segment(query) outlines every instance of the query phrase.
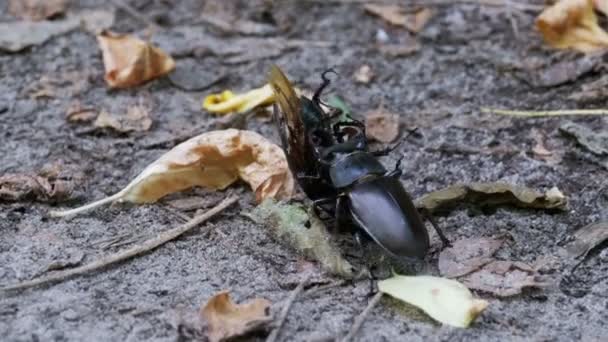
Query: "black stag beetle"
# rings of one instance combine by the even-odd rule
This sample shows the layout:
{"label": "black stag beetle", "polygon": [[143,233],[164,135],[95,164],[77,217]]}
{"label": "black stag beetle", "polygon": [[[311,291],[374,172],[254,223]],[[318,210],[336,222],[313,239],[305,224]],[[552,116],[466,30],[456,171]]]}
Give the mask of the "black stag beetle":
{"label": "black stag beetle", "polygon": [[[399,257],[423,259],[429,248],[429,237],[421,216],[399,179],[402,173],[399,160],[394,170],[388,172],[376,157],[388,155],[398,145],[378,151],[370,151],[367,142],[364,123],[356,120],[342,121],[335,122],[334,118],[340,113],[333,108],[328,114],[321,107],[320,95],[330,81],[322,74],[323,83],[310,100],[303,96],[298,99],[290,83],[278,67],[273,66],[270,75],[270,83],[274,90],[279,108],[275,105],[274,114],[290,167],[303,190],[316,206],[333,214],[339,227],[351,222],[360,229],[355,230],[356,241],[360,243],[360,233],[365,233],[392,256]],[[449,242],[440,229],[431,221],[445,247]]]}

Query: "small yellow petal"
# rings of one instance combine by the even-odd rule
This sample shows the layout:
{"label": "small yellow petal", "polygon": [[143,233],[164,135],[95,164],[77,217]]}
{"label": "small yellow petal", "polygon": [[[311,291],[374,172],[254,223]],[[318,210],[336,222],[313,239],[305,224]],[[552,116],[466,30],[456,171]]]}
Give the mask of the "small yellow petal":
{"label": "small yellow petal", "polygon": [[215,114],[226,114],[234,112],[243,113],[253,109],[259,106],[272,104],[274,101],[274,94],[270,85],[265,85],[263,87],[251,90],[245,93],[236,95],[228,89],[219,94],[212,94],[206,97],[203,102],[203,108],[208,111]]}

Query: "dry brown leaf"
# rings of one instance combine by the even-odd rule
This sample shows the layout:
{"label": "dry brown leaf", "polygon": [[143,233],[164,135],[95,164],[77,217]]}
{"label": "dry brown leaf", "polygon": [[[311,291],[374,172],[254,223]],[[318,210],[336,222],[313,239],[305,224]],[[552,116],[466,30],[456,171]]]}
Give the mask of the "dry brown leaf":
{"label": "dry brown leaf", "polygon": [[367,137],[383,143],[389,143],[395,140],[399,136],[400,130],[399,128],[400,124],[399,115],[386,111],[381,105],[379,108],[366,114],[365,125]]}
{"label": "dry brown leaf", "polygon": [[505,261],[495,260],[485,265],[481,269],[459,279],[469,288],[491,293],[500,297],[507,297],[516,295],[521,293],[524,288],[529,287],[542,287],[547,284],[538,278],[539,276],[534,268],[522,262]]}
{"label": "dry brown leaf", "polygon": [[494,260],[492,257],[497,250],[501,247],[505,240],[503,235],[498,237],[467,238],[455,241],[449,248],[445,248],[440,254],[438,264],[441,275],[450,278],[454,278],[463,276],[475,271]]}
{"label": "dry brown leaf", "polygon": [[83,106],[80,102],[76,101],[76,102],[71,103],[66,112],[66,121],[73,123],[86,123],[92,121],[96,118],[97,114],[96,110],[94,108],[90,107]]}
{"label": "dry brown leaf", "polygon": [[396,5],[365,4],[364,8],[366,12],[381,18],[390,24],[397,26],[404,27],[413,33],[418,33],[426,24],[433,14],[430,9],[424,8],[419,10],[414,13],[410,13],[403,7]]}
{"label": "dry brown leaf", "polygon": [[45,202],[49,202],[60,201],[66,199],[71,195],[73,184],[67,180],[58,179],[52,175],[48,176],[27,174],[6,174],[0,176],[0,201],[20,201],[30,199]]}
{"label": "dry brown leaf", "polygon": [[34,21],[38,21],[57,16],[65,12],[68,4],[68,0],[9,0],[8,9],[11,14],[17,17]]}
{"label": "dry brown leaf", "polygon": [[171,57],[161,50],[150,43],[141,40],[132,36],[112,33],[107,31],[103,31],[97,37],[98,43],[102,51],[105,70],[105,80],[111,88],[125,88],[137,86],[151,80],[165,75],[172,71],[175,67],[175,62]]}
{"label": "dry brown leaf", "polygon": [[294,180],[289,170],[284,153],[281,148],[255,132],[232,129],[208,132],[192,138],[176,146],[147,167],[130,183],[118,193],[103,199],[72,210],[50,212],[54,216],[64,216],[76,214],[112,202],[151,203],[168,194],[197,186],[207,187],[213,189],[224,189],[238,179],[242,179],[251,186],[259,203],[266,198],[289,199],[294,193]]}
{"label": "dry brown leaf", "polygon": [[375,76],[375,74],[369,65],[365,64],[366,65],[363,65],[355,72],[353,76],[356,82],[362,83],[365,84],[369,83]]}
{"label": "dry brown leaf", "polygon": [[207,336],[211,342],[225,341],[231,338],[242,336],[252,332],[265,329],[272,320],[270,313],[270,308],[271,302],[262,298],[256,298],[244,304],[235,304],[230,298],[228,291],[223,291],[216,294],[211,298],[207,302],[200,310],[200,315],[208,324]]}
{"label": "dry brown leaf", "polygon": [[100,128],[109,128],[121,133],[125,133],[135,131],[140,132],[149,130],[152,124],[152,121],[146,108],[140,105],[131,106],[127,109],[127,113],[123,115],[112,114],[103,109],[94,122],[94,126]]}
{"label": "dry brown leaf", "polygon": [[598,24],[597,16],[594,11],[592,0],[561,0],[543,11],[536,20],[536,25],[538,29],[547,43],[556,48],[565,49],[571,48],[586,53],[593,52],[608,47],[608,33],[601,28]]}

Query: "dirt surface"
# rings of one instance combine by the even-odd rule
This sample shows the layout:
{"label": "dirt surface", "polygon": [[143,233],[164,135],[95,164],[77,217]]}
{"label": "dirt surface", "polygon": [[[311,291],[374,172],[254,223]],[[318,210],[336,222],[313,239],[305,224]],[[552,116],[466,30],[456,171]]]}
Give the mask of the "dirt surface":
{"label": "dirt surface", "polygon": [[[280,30],[272,35],[303,43],[268,57],[270,49],[254,42],[247,51],[250,60],[219,57],[208,51],[234,48],[236,35],[223,35],[199,19],[205,1],[130,1],[140,12],[159,21],[163,29],[153,34],[151,40],[177,58],[179,80],[161,79],[131,90],[108,90],[103,79],[103,65],[95,37],[80,28],[18,53],[0,53],[0,173],[34,173],[47,164],[58,163],[76,184],[71,200],[53,204],[25,201],[0,203],[0,286],[40,276],[55,261],[89,262],[125,246],[116,245],[104,248],[104,241],[132,244],[180,224],[179,218],[166,210],[166,204],[106,207],[70,220],[47,218],[49,209],[73,207],[116,192],[146,166],[181,139],[218,127],[216,119],[199,108],[203,95],[225,89],[244,90],[263,85],[271,63],[277,63],[302,88],[313,89],[318,85],[320,72],[333,65],[341,76],[331,87],[358,115],[383,104],[387,109],[400,114],[403,128],[417,126],[419,130],[393,156],[405,155],[403,183],[414,197],[459,182],[500,180],[545,190],[557,185],[570,199],[568,211],[552,213],[503,207],[489,214],[462,208],[436,219],[450,239],[509,233],[514,240],[500,250],[497,257],[531,263],[545,260],[541,272],[550,279],[550,286],[503,300],[478,292],[491,304],[470,330],[440,326],[418,312],[401,310],[402,305],[384,298],[358,334],[361,341],[518,340],[548,341],[599,340],[608,335],[608,253],[600,247],[590,253],[586,261],[565,281],[571,261],[557,253],[577,228],[607,218],[602,190],[607,172],[605,160],[595,157],[557,130],[568,119],[597,131],[607,126],[603,117],[521,119],[482,113],[480,107],[527,109],[593,108],[605,106],[605,97],[574,101],[568,97],[602,76],[602,56],[589,61],[581,55],[553,51],[544,46],[532,25],[537,12],[515,11],[511,18],[505,8],[462,4],[431,7],[436,14],[416,37],[365,13],[361,5],[319,1],[274,1],[240,1],[240,17],[259,20],[274,18]],[[228,288],[237,302],[260,296],[278,302],[285,299],[301,278],[301,259],[289,248],[274,241],[266,230],[238,214],[253,208],[253,196],[243,184],[219,193],[194,190],[171,197],[203,196],[211,205],[229,193],[243,194],[240,203],[209,223],[215,228],[205,236],[196,230],[143,256],[82,277],[17,293],[0,293],[0,334],[2,341],[93,341],[190,340],[202,337],[195,322],[198,308],[215,292]],[[345,335],[355,318],[367,304],[368,285],[365,281],[320,292],[295,303],[281,332],[282,341],[329,340]],[[153,126],[147,133],[116,134],[66,122],[65,112],[73,100],[97,109],[120,110],[141,101],[150,107]],[[383,29],[390,43],[408,46],[419,44],[419,51],[396,58],[383,53],[377,43]],[[146,36],[143,23],[118,10],[113,30]],[[557,62],[574,61],[575,76],[563,81],[546,81]],[[53,96],[32,98],[32,89],[46,76],[57,80]],[[270,122],[252,117],[245,126],[278,141],[274,128]],[[558,159],[552,163],[532,153],[538,135],[545,136],[545,145]],[[352,74],[365,63],[377,74],[369,84],[354,83]],[[73,2],[70,11],[99,7],[96,1]],[[12,22],[4,1],[0,3],[1,22]],[[520,35],[515,35],[509,18],[516,20]],[[336,280],[324,275],[314,282]],[[436,253],[429,256],[431,265],[436,265]]]}

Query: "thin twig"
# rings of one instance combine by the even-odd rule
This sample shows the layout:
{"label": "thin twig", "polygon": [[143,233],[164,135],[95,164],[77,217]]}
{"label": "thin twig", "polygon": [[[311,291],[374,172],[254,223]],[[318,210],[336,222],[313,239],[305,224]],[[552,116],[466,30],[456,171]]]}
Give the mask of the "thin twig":
{"label": "thin twig", "polygon": [[481,108],[481,112],[486,113],[493,113],[503,115],[526,117],[558,116],[577,115],[608,115],[608,109],[584,109],[564,110],[542,111],[509,110],[498,109],[490,108]]}
{"label": "thin twig", "polygon": [[111,0],[116,6],[123,10],[131,16],[136,19],[152,28],[157,31],[159,31],[163,28],[157,24],[146,16],[133,7],[127,3],[121,0]]}
{"label": "thin twig", "polygon": [[303,289],[305,285],[308,281],[310,277],[309,273],[298,285],[290,294],[287,301],[283,307],[276,328],[271,332],[265,342],[276,342],[279,336],[280,331],[285,322],[290,309],[299,294]]}
{"label": "thin twig", "polygon": [[233,196],[224,200],[217,205],[201,215],[193,218],[186,223],[170,230],[161,233],[156,237],[146,241],[140,245],[137,245],[120,252],[106,256],[89,264],[64,271],[58,272],[48,276],[0,288],[0,292],[5,291],[25,289],[44,284],[61,281],[71,277],[80,275],[103,268],[115,263],[120,262],[150,251],[160,246],[169,241],[173,240],[221,212],[238,201],[238,196]]}
{"label": "thin twig", "polygon": [[380,300],[382,296],[382,292],[378,292],[369,302],[367,306],[355,320],[351,328],[346,336],[342,340],[342,342],[347,342],[352,341],[354,337],[360,329],[365,321],[367,317]]}

